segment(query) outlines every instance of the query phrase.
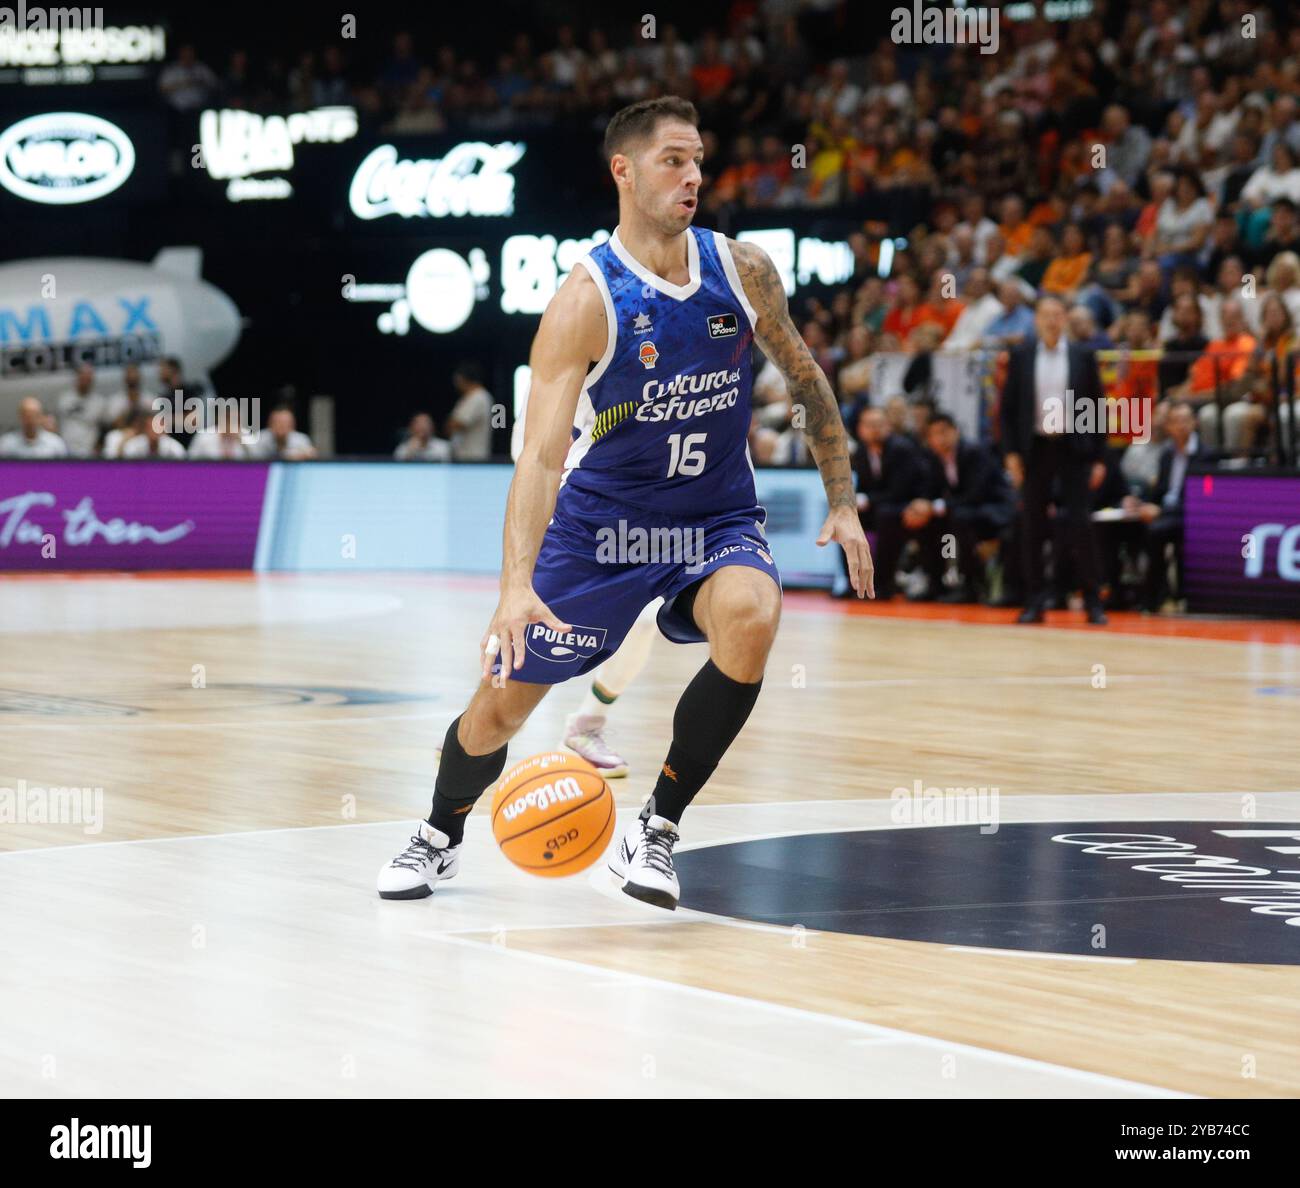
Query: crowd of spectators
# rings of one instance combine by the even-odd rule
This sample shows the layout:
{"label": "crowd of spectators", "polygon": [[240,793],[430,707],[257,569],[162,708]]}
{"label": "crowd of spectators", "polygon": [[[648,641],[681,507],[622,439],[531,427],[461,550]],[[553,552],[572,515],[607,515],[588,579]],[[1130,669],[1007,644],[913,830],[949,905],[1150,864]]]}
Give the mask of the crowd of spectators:
{"label": "crowd of spectators", "polygon": [[[500,133],[567,121],[599,130],[618,106],[657,94],[681,94],[697,104],[706,151],[701,224],[723,227],[736,211],[783,207],[822,209],[851,223],[852,274],[844,284],[800,294],[791,304],[804,339],[833,386],[861,458],[869,437],[908,438],[923,461],[909,502],[935,503],[951,421],[931,413],[940,388],[934,363],[944,352],[976,352],[985,369],[979,434],[952,447],[1001,459],[998,408],[1007,351],[1035,338],[1035,304],[1050,294],[1066,304],[1068,339],[1096,351],[1108,397],[1146,403],[1158,437],[1134,446],[1112,437],[1100,493],[1136,521],[1154,525],[1177,497],[1162,477],[1185,452],[1235,461],[1297,462],[1292,414],[1300,297],[1300,31],[1283,6],[1251,6],[1243,0],[1144,0],[1123,6],[1098,0],[1089,15],[1063,21],[1002,19],[998,53],[874,40],[864,53],[825,54],[806,37],[808,12],[834,17],[835,4],[734,3],[722,28],[660,26],[655,37],[562,25],[545,38],[511,34],[491,60],[477,60],[408,32],[396,34],[383,64],[362,70],[344,43],[301,53],[292,64],[238,53],[211,69],[187,46],[160,79],[168,103],[185,110],[212,103],[271,110],[350,102],[394,131]],[[810,460],[779,372],[769,364],[757,375],[751,451],[759,464],[807,465]],[[398,457],[445,458],[462,427],[436,425],[425,414],[414,419]],[[1013,513],[985,543],[1014,529],[1015,483],[999,463]],[[903,378],[881,385],[884,356],[904,356]],[[1143,550],[1121,547],[1106,563],[1111,576]],[[1139,561],[1150,601],[1162,566]],[[958,592],[969,595],[977,574],[963,569]],[[891,190],[905,202],[880,205]]]}
{"label": "crowd of spectators", "polygon": [[290,405],[278,405],[270,411],[265,427],[240,411],[240,402],[212,399],[202,383],[185,377],[180,359],[168,356],[158,363],[156,385],[146,386],[140,366],[131,364],[121,370],[121,388],[101,390],[94,367],[86,363],[78,368],[72,388],[56,397],[49,408],[33,395],[19,401],[17,428],[0,435],[0,459],[204,460],[208,461],[272,460],[295,461],[315,458],[318,454],[308,435],[297,429],[295,412]]}

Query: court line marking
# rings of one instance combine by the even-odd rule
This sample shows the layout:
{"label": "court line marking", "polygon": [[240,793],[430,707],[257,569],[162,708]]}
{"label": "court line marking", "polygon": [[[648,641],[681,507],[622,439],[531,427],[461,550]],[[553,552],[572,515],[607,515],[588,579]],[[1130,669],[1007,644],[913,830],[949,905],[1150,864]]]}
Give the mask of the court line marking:
{"label": "court line marking", "polygon": [[[69,730],[105,729],[200,730],[218,728],[272,729],[419,721],[440,718],[451,712],[451,707],[441,706],[433,712],[328,718],[312,717],[260,721],[253,717],[228,721],[175,722],[152,720],[145,716],[67,714],[52,722],[7,722],[5,711],[0,711],[0,728],[7,730]],[[944,675],[906,678],[870,678],[811,681],[804,687],[809,690],[867,688],[917,688],[938,685],[1020,686],[1091,685],[1094,678],[1088,673],[1031,675],[953,677]],[[1264,681],[1281,682],[1300,677],[1300,672],[1278,671],[1207,674],[1199,670],[1153,674],[1106,673],[1106,684],[1177,683],[1188,678],[1221,683]],[[681,689],[680,682],[638,682],[636,688],[647,690]],[[435,681],[428,688],[463,691],[465,684],[448,682],[440,686]],[[303,707],[314,711],[329,710],[329,705]],[[15,711],[14,717],[26,716]]]}
{"label": "court line marking", "polygon": [[671,989],[691,996],[732,1006],[739,1003],[758,1007],[762,1010],[804,1022],[857,1032],[866,1038],[913,1044],[924,1048],[982,1058],[990,1062],[1075,1079],[1109,1089],[1122,1088],[1153,1096],[1190,1099],[1196,1096],[1161,1086],[1136,1082],[1121,1078],[956,1041],[950,1041],[881,1024],[818,1012],[760,998],[751,998],[629,971],[612,971],[604,967],[566,958],[477,942],[443,933],[413,933],[413,935],[479,951],[500,952],[521,959],[589,975],[614,973],[630,982],[647,985],[658,990]]}
{"label": "court line marking", "polygon": [[[123,839],[98,842],[76,842],[11,850],[0,850],[0,859],[12,856],[106,847],[244,838],[333,829],[360,829],[410,827],[420,819],[415,815],[394,820],[378,822],[342,822],[338,824],[227,831],[222,833],[169,835],[161,837]],[[1024,793],[1005,796],[1004,800],[1041,799],[1055,797],[1060,799],[1113,797],[1129,801],[1136,797],[1200,796],[1300,796],[1300,790],[1184,791],[1070,794]],[[813,805],[891,804],[889,797],[852,797],[768,802],[735,802],[697,806],[712,809],[757,809],[796,808]],[[738,835],[733,838],[680,844],[682,852],[710,845],[728,844],[748,840],[766,840],[806,833],[851,832],[869,829],[908,828],[938,828],[944,825],[903,826],[891,822],[880,825],[859,825],[753,835]],[[1174,816],[1162,816],[1162,812],[1175,812],[1163,806],[1128,820],[1186,820],[1185,811]],[[1096,810],[1072,817],[1063,804],[1062,813],[1050,819],[1063,821],[1086,820],[1096,815]],[[1025,824],[1048,823],[1035,818],[1022,821],[1000,821],[999,824]]]}
{"label": "court line marking", "polygon": [[1005,956],[1021,956],[1034,958],[1122,964],[1136,964],[1138,959],[1134,958],[1112,957],[1101,955],[1068,954],[1037,951],[1007,950],[970,946],[951,945],[945,947],[946,951],[970,953],[980,955]]}

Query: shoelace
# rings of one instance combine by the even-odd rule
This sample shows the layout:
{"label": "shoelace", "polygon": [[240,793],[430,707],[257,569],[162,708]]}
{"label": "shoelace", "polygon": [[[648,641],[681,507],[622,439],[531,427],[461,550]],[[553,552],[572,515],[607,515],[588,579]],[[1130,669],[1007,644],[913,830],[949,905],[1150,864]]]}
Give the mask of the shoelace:
{"label": "shoelace", "polygon": [[447,851],[434,847],[418,834],[411,837],[410,843],[404,852],[392,861],[391,866],[416,870],[421,863],[440,861],[439,856]]}
{"label": "shoelace", "polygon": [[579,744],[598,751],[603,754],[612,754],[611,750],[604,740],[602,731],[596,730],[591,730],[582,732],[574,736],[574,741]]}
{"label": "shoelace", "polygon": [[668,878],[673,877],[672,850],[678,835],[670,830],[658,830],[643,825],[643,842],[645,850],[644,863]]}

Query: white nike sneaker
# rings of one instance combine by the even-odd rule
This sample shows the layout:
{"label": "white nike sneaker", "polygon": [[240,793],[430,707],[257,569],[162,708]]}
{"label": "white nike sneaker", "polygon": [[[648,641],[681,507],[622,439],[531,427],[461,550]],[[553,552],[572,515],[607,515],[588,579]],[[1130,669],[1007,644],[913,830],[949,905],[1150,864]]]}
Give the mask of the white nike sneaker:
{"label": "white nike sneaker", "polygon": [[419,899],[431,894],[436,883],[452,878],[458,873],[460,845],[451,846],[449,836],[434,828],[426,821],[422,821],[406,849],[380,870],[377,881],[377,890],[382,899]]}
{"label": "white nike sneaker", "polygon": [[681,893],[672,860],[672,849],[679,837],[677,826],[663,817],[653,815],[644,821],[639,815],[629,824],[618,846],[608,860],[609,869],[623,880],[623,892],[646,903],[674,911]]}
{"label": "white nike sneaker", "polygon": [[561,746],[591,763],[606,778],[627,777],[629,769],[628,761],[608,746],[603,736],[605,718],[597,716],[570,715],[566,720],[565,734]]}

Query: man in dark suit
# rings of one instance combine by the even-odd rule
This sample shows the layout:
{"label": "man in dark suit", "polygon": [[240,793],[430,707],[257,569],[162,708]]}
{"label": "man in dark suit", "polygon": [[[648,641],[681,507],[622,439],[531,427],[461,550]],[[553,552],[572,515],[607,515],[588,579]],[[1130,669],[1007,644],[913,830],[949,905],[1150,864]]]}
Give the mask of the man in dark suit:
{"label": "man in dark suit", "polygon": [[876,533],[876,599],[888,599],[895,593],[894,576],[906,536],[900,521],[905,507],[921,490],[922,475],[916,448],[905,435],[893,432],[891,424],[882,409],[869,406],[860,410],[855,427],[857,449],[854,457],[859,515],[864,531]]}
{"label": "man in dark suit", "polygon": [[926,571],[942,573],[945,561],[954,554],[945,547],[950,537],[963,581],[957,590],[941,596],[940,602],[977,602],[982,571],[976,546],[981,542],[997,539],[1015,516],[1015,500],[1000,462],[988,447],[962,439],[953,418],[944,412],[933,415],[926,429],[924,496],[913,500],[904,511],[904,524],[915,528],[934,527],[921,548],[934,554],[926,560]]}
{"label": "man in dark suit", "polygon": [[1104,480],[1105,406],[1095,352],[1066,338],[1066,308],[1058,298],[1042,297],[1035,311],[1036,337],[1011,351],[1002,397],[1001,424],[1005,464],[1014,484],[1022,489],[1024,510],[1024,562],[1027,602],[1020,623],[1042,623],[1048,600],[1042,548],[1049,534],[1048,507],[1054,500],[1069,519],[1068,531],[1090,624],[1103,625],[1107,622],[1100,600],[1099,570],[1089,512],[1089,491]]}
{"label": "man in dark suit", "polygon": [[1179,591],[1181,595],[1183,568],[1183,512],[1182,497],[1184,481],[1191,461],[1208,460],[1213,456],[1202,448],[1196,430],[1196,416],[1189,403],[1177,403],[1170,408],[1166,425],[1168,439],[1161,449],[1157,478],[1147,503],[1131,498],[1126,505],[1137,508],[1146,526],[1144,549],[1147,561],[1144,594],[1145,609],[1157,612],[1169,595],[1166,553],[1168,545],[1173,544]]}

